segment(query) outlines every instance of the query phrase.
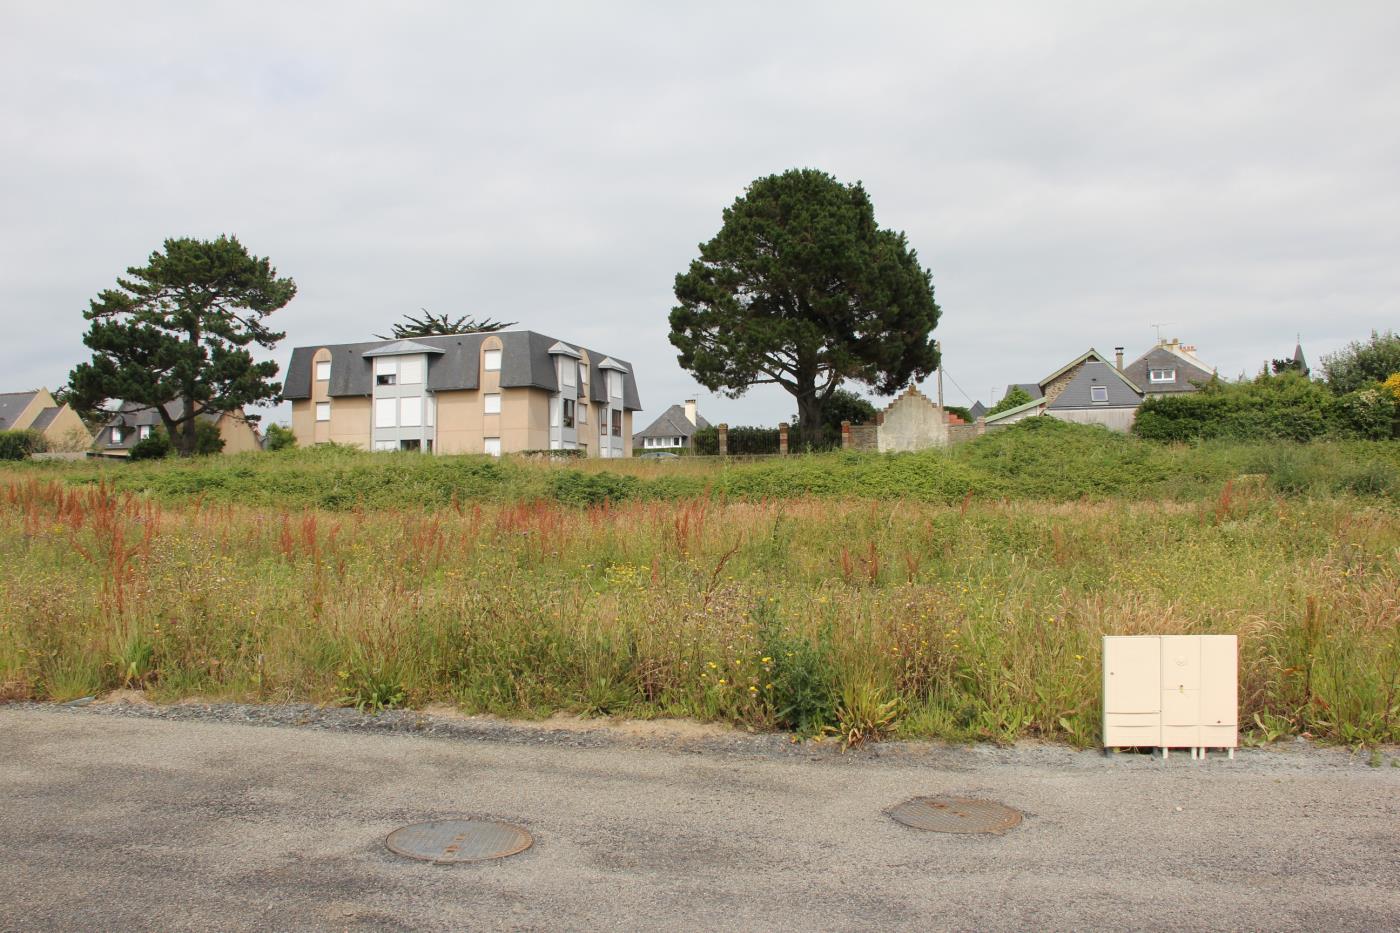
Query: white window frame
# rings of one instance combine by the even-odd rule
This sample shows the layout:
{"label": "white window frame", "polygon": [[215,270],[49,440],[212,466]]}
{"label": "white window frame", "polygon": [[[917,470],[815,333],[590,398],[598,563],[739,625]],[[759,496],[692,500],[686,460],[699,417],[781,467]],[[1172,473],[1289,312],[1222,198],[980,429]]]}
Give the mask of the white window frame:
{"label": "white window frame", "polygon": [[110,430],[110,443],[113,445],[118,445],[122,443],[123,439],[123,430],[121,427],[113,426]]}
{"label": "white window frame", "polygon": [[1108,386],[1092,385],[1090,389],[1091,403],[1108,403]]}
{"label": "white window frame", "polygon": [[331,372],[331,361],[317,361],[315,365],[315,377],[316,381],[323,382],[329,381]]}
{"label": "white window frame", "polygon": [[148,425],[142,425],[138,427],[138,434],[137,436],[138,440],[146,440],[151,436],[152,430],[152,426]]}
{"label": "white window frame", "polygon": [[423,427],[422,396],[399,397],[399,427]]}
{"label": "white window frame", "polygon": [[563,388],[577,389],[577,373],[578,367],[576,362],[570,358],[565,357],[560,360],[560,383]]}
{"label": "white window frame", "polygon": [[609,396],[613,399],[621,399],[623,396],[623,378],[621,373],[614,370],[608,370],[608,377]]}
{"label": "white window frame", "polygon": [[587,411],[589,406],[587,400],[581,400],[576,407],[577,424],[588,424]]}
{"label": "white window frame", "polygon": [[376,398],[374,406],[374,428],[392,428],[397,427],[398,405],[399,399],[395,397],[388,397],[384,398]]}
{"label": "white window frame", "polygon": [[1176,380],[1176,369],[1153,369],[1149,371],[1149,381],[1154,384],[1165,383],[1174,383]]}
{"label": "white window frame", "polygon": [[502,398],[500,393],[486,393],[483,398],[483,410],[484,414],[501,414],[502,408]]}
{"label": "white window frame", "polygon": [[489,372],[499,372],[501,368],[502,349],[486,349],[483,354],[483,370]]}
{"label": "white window frame", "polygon": [[317,402],[315,408],[315,418],[316,422],[321,423],[329,422],[331,418],[331,402]]}
{"label": "white window frame", "polygon": [[483,451],[488,455],[498,457],[502,456],[501,443],[500,437],[485,437],[483,440]]}
{"label": "white window frame", "polygon": [[376,452],[396,452],[399,448],[398,441],[394,440],[380,440],[373,443],[373,450]]}

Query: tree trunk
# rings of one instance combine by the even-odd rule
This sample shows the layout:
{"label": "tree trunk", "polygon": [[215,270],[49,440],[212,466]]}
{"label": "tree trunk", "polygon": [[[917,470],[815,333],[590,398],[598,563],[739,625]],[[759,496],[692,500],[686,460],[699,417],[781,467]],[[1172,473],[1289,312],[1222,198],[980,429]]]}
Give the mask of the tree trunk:
{"label": "tree trunk", "polygon": [[823,401],[813,385],[810,389],[796,395],[799,425],[799,443],[805,449],[821,443],[823,436]]}

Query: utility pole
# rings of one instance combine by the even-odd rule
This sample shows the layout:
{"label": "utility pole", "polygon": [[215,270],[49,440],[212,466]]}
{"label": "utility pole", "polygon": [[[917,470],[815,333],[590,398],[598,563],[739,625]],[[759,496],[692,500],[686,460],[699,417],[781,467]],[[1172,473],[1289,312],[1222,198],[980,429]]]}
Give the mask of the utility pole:
{"label": "utility pole", "polygon": [[941,341],[935,341],[935,347],[939,355],[939,365],[937,371],[937,402],[938,408],[942,411],[944,407],[942,351]]}

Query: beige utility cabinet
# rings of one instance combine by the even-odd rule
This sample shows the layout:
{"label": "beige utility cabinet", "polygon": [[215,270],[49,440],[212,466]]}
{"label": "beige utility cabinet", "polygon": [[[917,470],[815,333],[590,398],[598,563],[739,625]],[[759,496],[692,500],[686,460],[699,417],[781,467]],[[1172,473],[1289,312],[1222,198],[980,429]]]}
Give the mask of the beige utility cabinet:
{"label": "beige utility cabinet", "polygon": [[1105,636],[1103,640],[1104,722],[1104,748],[1148,746],[1162,747],[1167,755],[1170,748],[1190,748],[1195,758],[1209,748],[1235,749],[1238,745],[1237,637],[1232,635],[1207,635],[1199,636]]}

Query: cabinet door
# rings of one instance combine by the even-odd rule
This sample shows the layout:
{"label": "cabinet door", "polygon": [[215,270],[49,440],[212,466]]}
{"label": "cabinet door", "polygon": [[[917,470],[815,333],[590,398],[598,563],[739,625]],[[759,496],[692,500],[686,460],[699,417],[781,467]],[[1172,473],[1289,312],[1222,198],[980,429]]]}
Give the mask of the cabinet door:
{"label": "cabinet door", "polygon": [[1161,658],[1160,638],[1156,636],[1105,636],[1103,640],[1104,711],[1108,713],[1154,713],[1160,711],[1161,691]]}
{"label": "cabinet door", "polygon": [[1183,690],[1199,690],[1201,681],[1201,636],[1161,636],[1161,687],[1162,691]]}
{"label": "cabinet door", "polygon": [[1201,725],[1206,726],[1236,726],[1238,722],[1238,660],[1237,637],[1233,635],[1201,636]]}
{"label": "cabinet door", "polygon": [[1109,713],[1104,716],[1104,746],[1109,747],[1123,747],[1156,746],[1160,744],[1161,731],[1160,716],[1154,713],[1140,714]]}
{"label": "cabinet door", "polygon": [[1165,748],[1196,747],[1201,746],[1201,729],[1197,726],[1172,726],[1164,725],[1161,729],[1161,746]]}
{"label": "cabinet door", "polygon": [[1195,726],[1200,724],[1200,691],[1179,689],[1166,689],[1161,692],[1162,711],[1161,720],[1164,726]]}

